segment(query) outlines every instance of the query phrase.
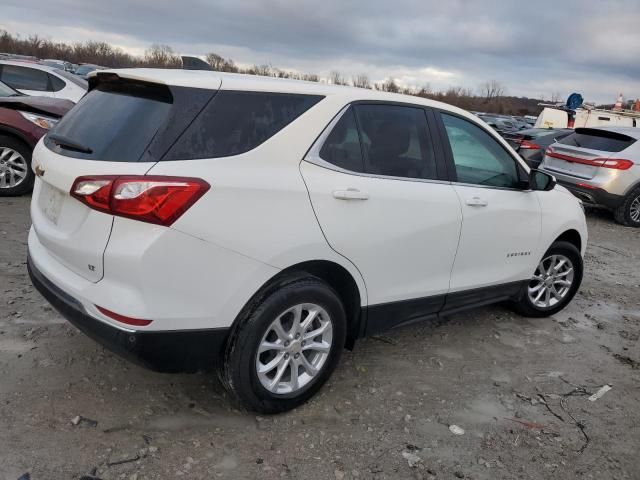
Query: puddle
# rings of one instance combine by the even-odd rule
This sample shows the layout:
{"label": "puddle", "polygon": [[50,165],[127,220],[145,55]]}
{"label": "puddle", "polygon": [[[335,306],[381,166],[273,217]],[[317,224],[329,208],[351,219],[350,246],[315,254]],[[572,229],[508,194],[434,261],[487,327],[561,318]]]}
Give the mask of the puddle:
{"label": "puddle", "polygon": [[206,428],[238,428],[255,427],[255,422],[251,417],[228,414],[224,414],[207,416],[188,414],[174,414],[176,415],[159,416],[151,419],[147,422],[146,427],[152,430],[169,431],[178,431],[187,429]]}

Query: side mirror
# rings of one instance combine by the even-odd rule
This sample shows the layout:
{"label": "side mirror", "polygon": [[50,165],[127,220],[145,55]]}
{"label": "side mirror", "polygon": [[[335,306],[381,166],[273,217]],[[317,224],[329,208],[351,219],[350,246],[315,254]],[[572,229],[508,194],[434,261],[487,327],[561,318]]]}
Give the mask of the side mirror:
{"label": "side mirror", "polygon": [[540,170],[535,169],[531,169],[529,175],[529,185],[531,190],[542,191],[550,191],[555,187],[557,183],[555,177],[547,173]]}

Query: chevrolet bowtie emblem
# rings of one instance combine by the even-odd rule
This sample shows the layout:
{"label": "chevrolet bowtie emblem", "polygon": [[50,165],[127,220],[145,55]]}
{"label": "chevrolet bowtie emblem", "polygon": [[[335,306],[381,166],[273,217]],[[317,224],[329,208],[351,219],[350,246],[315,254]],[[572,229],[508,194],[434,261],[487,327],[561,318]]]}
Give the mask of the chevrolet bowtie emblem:
{"label": "chevrolet bowtie emblem", "polygon": [[44,176],[45,172],[45,171],[40,165],[36,165],[34,169],[35,173],[38,177],[40,177]]}

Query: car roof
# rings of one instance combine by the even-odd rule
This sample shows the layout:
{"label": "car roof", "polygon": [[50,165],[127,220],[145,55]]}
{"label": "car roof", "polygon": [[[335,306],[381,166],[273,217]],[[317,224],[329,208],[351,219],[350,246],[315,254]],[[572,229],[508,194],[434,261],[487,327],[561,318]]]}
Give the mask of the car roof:
{"label": "car roof", "polygon": [[13,61],[0,59],[0,64],[7,65],[11,65],[24,67],[36,69],[45,71],[57,76],[56,69],[42,64],[36,63],[17,61]]}
{"label": "car roof", "polygon": [[640,141],[640,128],[636,127],[611,126],[605,126],[603,127],[582,127],[591,130],[600,130],[613,132],[623,134],[633,138]]}
{"label": "car roof", "polygon": [[100,74],[109,73],[116,73],[119,77],[169,85],[196,88],[248,91],[259,91],[279,93],[294,93],[311,95],[334,96],[343,96],[351,101],[366,100],[374,100],[404,103],[409,103],[439,108],[460,114],[466,117],[475,119],[475,116],[466,111],[448,104],[420,97],[382,91],[316,82],[263,76],[212,71],[171,69],[133,68],[131,69],[111,69],[98,72],[92,72],[87,76],[91,78]]}

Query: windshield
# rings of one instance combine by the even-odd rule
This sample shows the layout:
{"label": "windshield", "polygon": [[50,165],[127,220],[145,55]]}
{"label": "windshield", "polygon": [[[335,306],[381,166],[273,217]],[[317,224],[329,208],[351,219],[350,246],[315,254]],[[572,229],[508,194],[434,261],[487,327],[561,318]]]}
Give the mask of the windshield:
{"label": "windshield", "polygon": [[21,94],[4,83],[0,81],[0,97],[5,97],[18,96]]}
{"label": "windshield", "polygon": [[75,73],[78,75],[85,75],[93,71],[98,69],[98,67],[97,66],[89,65],[81,65],[76,69]]}

